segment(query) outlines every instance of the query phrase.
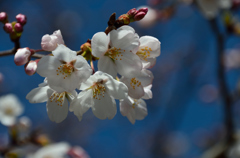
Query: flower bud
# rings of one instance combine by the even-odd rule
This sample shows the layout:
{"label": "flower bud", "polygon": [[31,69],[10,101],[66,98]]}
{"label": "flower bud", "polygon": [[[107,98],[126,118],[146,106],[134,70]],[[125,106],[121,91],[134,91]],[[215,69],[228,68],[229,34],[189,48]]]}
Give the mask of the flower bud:
{"label": "flower bud", "polygon": [[27,17],[26,16],[22,14],[18,14],[16,17],[17,22],[23,25],[25,25],[27,21]]}
{"label": "flower bud", "polygon": [[134,17],[134,20],[137,21],[139,21],[145,17],[146,13],[142,12],[137,13]]}
{"label": "flower bud", "polygon": [[41,46],[43,50],[48,51],[52,51],[56,49],[59,43],[60,44],[64,44],[64,43],[61,32],[62,31],[58,30],[56,31],[51,35],[47,34],[42,37]]}
{"label": "flower bud", "polygon": [[[143,19],[138,22],[138,23],[141,27],[148,28],[154,25],[158,17],[158,15],[157,11],[149,7],[148,8],[148,12],[147,10],[148,15],[147,13],[144,18],[141,18]],[[147,7],[145,7],[138,10],[141,12],[141,10],[146,13],[146,9],[143,9]]]}
{"label": "flower bud", "polygon": [[10,33],[14,32],[13,31],[12,24],[10,23],[5,23],[4,28],[5,32]]}
{"label": "flower bud", "polygon": [[15,64],[19,66],[22,65],[26,64],[28,62],[31,55],[32,54],[29,48],[22,48],[18,49],[14,57],[14,60]]}
{"label": "flower bud", "polygon": [[86,51],[90,50],[88,49],[91,48],[91,44],[88,42],[85,43],[80,46],[82,47],[80,47],[83,52]]}
{"label": "flower bud", "polygon": [[7,17],[8,19],[6,12],[1,12],[0,15],[0,22],[6,23],[7,21]]}
{"label": "flower bud", "polygon": [[130,19],[128,15],[129,14],[124,14],[122,15],[117,19],[120,20],[123,24],[128,25],[130,23]]}
{"label": "flower bud", "polygon": [[126,13],[131,17],[134,17],[137,12],[137,9],[134,8],[130,10]]}
{"label": "flower bud", "polygon": [[23,31],[23,27],[20,23],[16,23],[14,26],[15,31],[18,33],[24,32]]}
{"label": "flower bud", "polygon": [[148,11],[148,8],[142,8],[140,9],[139,9],[134,17],[135,22],[136,21],[139,21],[144,18]]}
{"label": "flower bud", "polygon": [[138,12],[143,12],[147,14],[148,10],[148,8],[146,7],[139,9]]}
{"label": "flower bud", "polygon": [[37,63],[38,63],[40,59],[38,59],[34,61],[31,61],[25,65],[25,73],[30,76],[34,74],[35,74],[35,73],[37,69]]}

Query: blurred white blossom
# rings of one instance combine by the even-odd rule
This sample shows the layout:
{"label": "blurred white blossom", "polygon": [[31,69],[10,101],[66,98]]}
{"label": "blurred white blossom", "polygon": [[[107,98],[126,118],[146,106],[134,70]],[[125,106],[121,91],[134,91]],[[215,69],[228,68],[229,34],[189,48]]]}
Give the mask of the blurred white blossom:
{"label": "blurred white blossom", "polygon": [[0,97],[0,120],[2,124],[6,126],[10,126],[14,125],[16,121],[16,117],[22,114],[23,112],[23,107],[21,103],[17,97],[16,95],[12,94],[7,94],[7,95]]}

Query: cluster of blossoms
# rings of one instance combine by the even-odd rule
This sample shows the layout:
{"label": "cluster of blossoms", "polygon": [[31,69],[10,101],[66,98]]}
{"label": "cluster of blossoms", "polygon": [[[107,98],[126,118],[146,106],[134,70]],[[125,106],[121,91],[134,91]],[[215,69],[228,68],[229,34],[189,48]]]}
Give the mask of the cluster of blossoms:
{"label": "cluster of blossoms", "polygon": [[[133,28],[126,25],[133,21],[141,20],[146,14],[148,10],[146,7],[138,10],[132,9],[126,14],[119,17],[117,21],[113,20],[114,14],[110,18],[108,31],[95,33],[91,40],[81,46],[81,51],[73,51],[66,47],[63,39],[60,30],[55,31],[52,35],[44,35],[41,42],[42,50],[52,52],[52,54],[37,60],[29,62],[30,58],[36,51],[28,48],[21,48],[16,52],[14,60],[17,65],[25,65],[25,70],[30,76],[36,72],[41,76],[45,77],[44,82],[30,92],[26,97],[31,103],[36,103],[47,102],[47,112],[51,121],[59,123],[67,117],[68,111],[72,112],[78,117],[79,121],[82,119],[83,114],[91,108],[94,115],[100,119],[112,119],[117,113],[116,99],[119,100],[121,114],[127,117],[132,124],[137,120],[141,120],[145,118],[147,114],[147,108],[144,99],[148,99],[152,98],[152,92],[151,90],[153,78],[152,72],[148,70],[154,66],[156,62],[156,57],[160,55],[160,41],[154,37],[148,36],[139,37]],[[98,71],[95,72],[93,60],[98,60]],[[92,62],[90,67],[88,61]]]}

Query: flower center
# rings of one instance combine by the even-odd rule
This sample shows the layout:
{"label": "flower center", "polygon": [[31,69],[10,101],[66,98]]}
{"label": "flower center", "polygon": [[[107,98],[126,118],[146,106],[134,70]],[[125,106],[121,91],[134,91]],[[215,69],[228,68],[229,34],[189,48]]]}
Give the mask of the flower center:
{"label": "flower center", "polygon": [[57,75],[62,75],[64,79],[65,79],[71,75],[74,70],[74,65],[76,61],[77,60],[73,60],[73,61],[65,63],[59,66],[57,70],[56,69]]}
{"label": "flower center", "polygon": [[150,51],[152,51],[152,49],[146,46],[147,47],[141,47],[136,54],[143,60],[147,61],[147,58],[151,57],[150,56]]}
{"label": "flower center", "polygon": [[104,83],[107,81],[100,79],[98,81],[93,84],[93,86],[91,86],[91,88],[93,91],[93,98],[96,99],[101,100],[100,96],[101,97],[104,97],[105,91],[106,93],[106,89],[104,85]]}
{"label": "flower center", "polygon": [[55,102],[60,106],[62,106],[64,102],[65,98],[66,92],[63,92],[59,94],[60,93],[55,92],[50,96],[49,100],[50,98],[50,102]]}
{"label": "flower center", "polygon": [[135,109],[136,105],[140,104],[138,103],[140,102],[136,99],[132,100],[135,102],[132,104],[132,108]]}
{"label": "flower center", "polygon": [[141,84],[142,83],[135,78],[132,78],[130,83],[131,87],[135,90],[136,85],[138,88]]}
{"label": "flower center", "polygon": [[4,111],[6,115],[13,115],[14,110],[12,108],[8,107],[4,110]]}
{"label": "flower center", "polygon": [[122,58],[120,58],[124,55],[122,55],[122,51],[125,52],[125,50],[121,50],[120,48],[111,47],[113,48],[108,49],[108,51],[103,55],[110,57],[113,61],[118,60],[122,60]]}

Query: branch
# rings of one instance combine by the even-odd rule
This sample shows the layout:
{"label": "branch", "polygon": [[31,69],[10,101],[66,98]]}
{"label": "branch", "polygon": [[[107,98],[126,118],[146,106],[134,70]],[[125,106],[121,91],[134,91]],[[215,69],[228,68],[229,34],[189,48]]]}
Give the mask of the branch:
{"label": "branch", "polygon": [[6,56],[15,54],[18,48],[19,50],[20,46],[20,43],[18,38],[17,40],[13,41],[14,43],[14,48],[10,49],[11,50],[0,51],[0,58],[2,56]]}
{"label": "branch", "polygon": [[218,68],[217,72],[220,94],[223,100],[224,104],[224,109],[225,115],[224,119],[225,119],[226,135],[225,146],[226,144],[226,149],[223,154],[226,156],[227,153],[230,148],[234,143],[234,129],[233,116],[232,105],[233,101],[227,87],[227,84],[225,74],[225,68],[223,63],[224,55],[224,36],[221,34],[217,24],[217,20],[216,18],[212,20],[209,20],[209,22],[217,40],[217,50],[218,54],[217,55],[217,62]]}

